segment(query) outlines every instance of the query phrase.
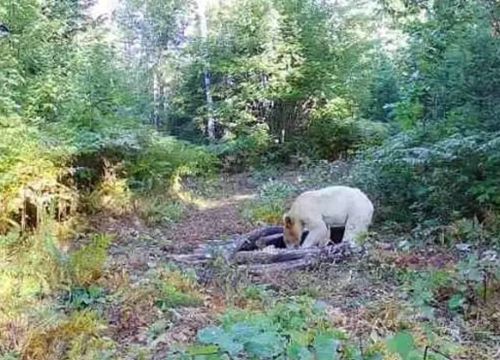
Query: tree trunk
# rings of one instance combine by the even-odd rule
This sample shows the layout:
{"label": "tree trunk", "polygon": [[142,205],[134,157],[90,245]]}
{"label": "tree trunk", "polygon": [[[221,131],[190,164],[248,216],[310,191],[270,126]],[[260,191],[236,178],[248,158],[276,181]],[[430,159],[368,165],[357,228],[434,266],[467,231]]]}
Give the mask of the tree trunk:
{"label": "tree trunk", "polygon": [[202,57],[204,61],[203,78],[204,76],[204,89],[206,98],[208,115],[206,133],[210,141],[215,141],[215,119],[213,115],[213,99],[211,94],[210,77],[208,59],[206,46],[207,46],[208,31],[208,27],[207,22],[205,11],[205,0],[197,0],[197,7],[199,19],[200,33],[202,41],[202,46],[203,52]]}

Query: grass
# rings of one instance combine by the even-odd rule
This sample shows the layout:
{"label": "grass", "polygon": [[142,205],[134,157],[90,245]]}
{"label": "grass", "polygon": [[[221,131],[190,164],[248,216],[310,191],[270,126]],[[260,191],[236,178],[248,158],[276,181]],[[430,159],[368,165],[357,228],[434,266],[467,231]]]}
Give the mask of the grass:
{"label": "grass", "polygon": [[182,203],[168,198],[155,196],[148,196],[137,199],[135,207],[141,219],[143,219],[148,226],[170,225],[179,221],[184,213],[185,207]]}
{"label": "grass", "polygon": [[283,216],[291,199],[296,192],[296,189],[291,183],[271,180],[266,182],[259,187],[258,196],[255,200],[248,201],[244,209],[242,214],[244,218],[253,223],[280,224]]}
{"label": "grass", "polygon": [[159,291],[159,295],[155,303],[162,309],[181,307],[195,307],[203,304],[203,298],[200,287],[197,283],[194,273],[186,273],[171,267],[167,267],[159,271],[157,275],[156,285]]}

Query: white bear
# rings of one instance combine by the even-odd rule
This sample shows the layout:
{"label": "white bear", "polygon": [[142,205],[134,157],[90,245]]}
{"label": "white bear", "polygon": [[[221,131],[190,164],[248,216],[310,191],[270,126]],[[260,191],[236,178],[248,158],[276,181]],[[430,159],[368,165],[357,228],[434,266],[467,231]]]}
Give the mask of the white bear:
{"label": "white bear", "polygon": [[284,241],[288,248],[299,248],[303,229],[307,228],[309,232],[301,247],[309,247],[317,245],[324,246],[330,241],[329,231],[330,227],[346,227],[342,242],[348,242],[353,248],[357,248],[355,241],[358,235],[367,231],[372,221],[374,209],[373,204],[365,194],[359,189],[345,186],[332,186],[317,190],[305,192],[299,195],[283,218],[284,224]]}

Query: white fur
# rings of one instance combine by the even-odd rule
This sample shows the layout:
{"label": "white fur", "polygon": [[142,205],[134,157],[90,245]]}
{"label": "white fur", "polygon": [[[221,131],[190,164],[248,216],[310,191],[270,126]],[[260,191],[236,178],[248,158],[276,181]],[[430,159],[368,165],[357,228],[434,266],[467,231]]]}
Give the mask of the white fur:
{"label": "white fur", "polygon": [[345,226],[345,231],[342,241],[348,242],[351,246],[356,247],[355,241],[357,236],[362,233],[367,231],[371,223],[374,210],[373,204],[361,190],[345,186],[331,186],[320,190],[304,192],[297,197],[287,215],[291,217],[294,221],[302,224],[309,232],[301,247],[310,247],[316,245],[325,246],[330,240],[329,228]]}

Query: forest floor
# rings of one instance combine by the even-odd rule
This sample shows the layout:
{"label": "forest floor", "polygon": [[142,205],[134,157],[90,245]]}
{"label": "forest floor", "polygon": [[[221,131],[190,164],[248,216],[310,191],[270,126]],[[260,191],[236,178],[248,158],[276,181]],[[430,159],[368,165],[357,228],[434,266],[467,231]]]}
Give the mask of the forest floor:
{"label": "forest floor", "polygon": [[[246,311],[263,310],[269,302],[306,296],[322,302],[332,326],[345,333],[360,350],[402,330],[412,331],[416,349],[430,353],[428,359],[500,359],[500,287],[480,278],[476,289],[473,279],[461,278],[463,264],[470,264],[469,272],[475,271],[474,264],[464,262],[472,253],[465,254],[453,248],[433,245],[411,246],[404,236],[388,233],[376,234],[366,254],[339,264],[325,264],[312,270],[273,275],[256,281],[222,266],[210,280],[202,284],[176,270],[171,270],[165,259],[167,254],[189,252],[195,247],[209,240],[229,238],[233,235],[247,232],[258,226],[243,215],[244,208],[257,199],[259,186],[263,181],[246,174],[222,177],[204,188],[198,183],[186,184],[185,191],[191,195],[182,216],[174,225],[149,227],[136,215],[94,218],[92,224],[96,231],[115,235],[105,276],[98,283],[109,292],[100,310],[107,314],[109,335],[118,345],[122,358],[166,359],[173,348],[194,343],[199,330],[211,324],[217,324],[221,315],[234,308]],[[293,184],[301,175],[288,172],[280,175],[279,180]],[[481,295],[482,287],[487,294]]]}

